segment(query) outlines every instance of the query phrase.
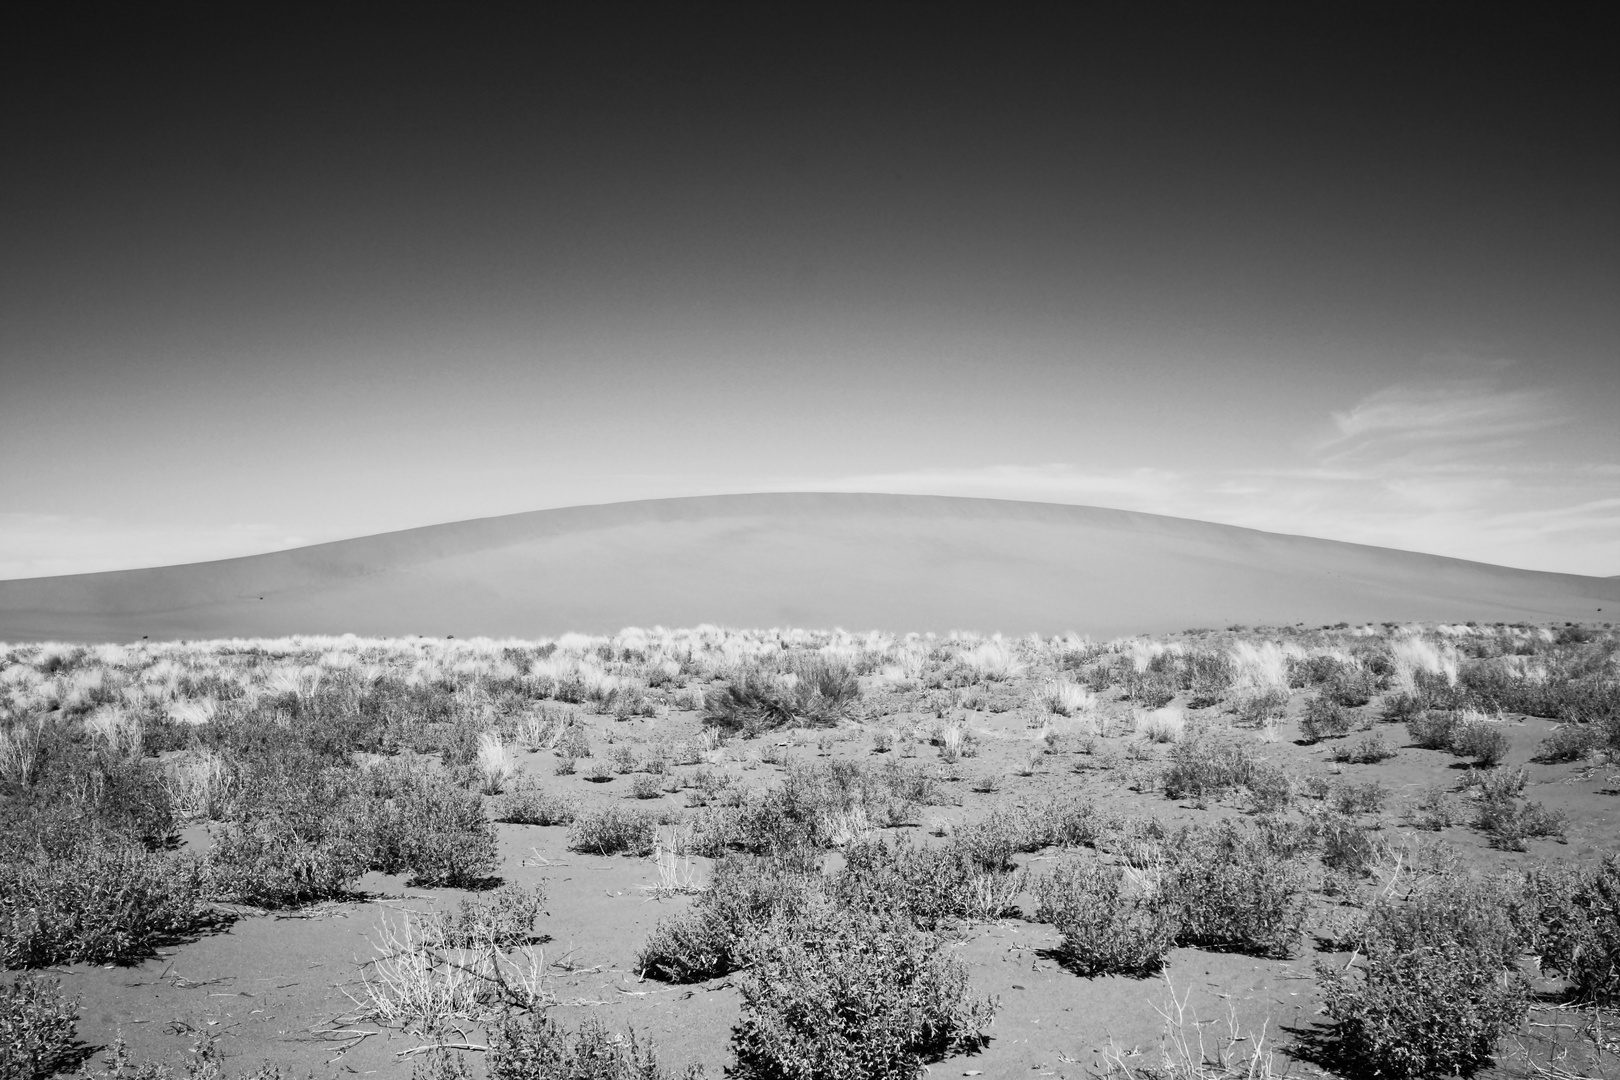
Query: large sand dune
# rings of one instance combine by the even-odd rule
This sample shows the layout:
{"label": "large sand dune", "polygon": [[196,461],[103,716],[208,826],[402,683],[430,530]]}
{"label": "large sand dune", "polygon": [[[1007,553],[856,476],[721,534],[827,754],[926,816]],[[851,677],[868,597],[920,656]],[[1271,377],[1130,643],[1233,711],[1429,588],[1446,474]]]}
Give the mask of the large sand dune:
{"label": "large sand dune", "polygon": [[628,625],[841,626],[852,629],[1080,632],[1107,635],[1210,626],[1376,620],[1604,620],[1620,610],[1620,580],[1518,570],[1453,559],[1153,515],[1067,505],[925,496],[793,493],[658,500],[557,509],[438,525],[235,559],[169,567],[0,582],[0,640],[125,640],[356,632],[365,635],[540,636],[570,630],[608,632]]}

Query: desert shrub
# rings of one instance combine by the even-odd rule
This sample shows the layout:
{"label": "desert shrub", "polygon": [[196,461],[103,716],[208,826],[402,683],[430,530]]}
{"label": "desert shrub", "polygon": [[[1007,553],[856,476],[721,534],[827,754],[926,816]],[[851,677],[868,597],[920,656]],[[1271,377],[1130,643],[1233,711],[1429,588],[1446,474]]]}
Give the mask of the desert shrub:
{"label": "desert shrub", "polygon": [[1167,845],[1167,860],[1160,882],[1161,902],[1176,911],[1179,944],[1276,956],[1288,956],[1304,925],[1303,869],[1293,854],[1275,849],[1268,832],[1227,822],[1210,829],[1187,830]]}
{"label": "desert shrub", "polygon": [[632,794],[635,798],[645,800],[659,798],[663,795],[662,784],[656,775],[641,774],[634,777],[632,781]]}
{"label": "desert shrub", "polygon": [[429,772],[379,778],[372,814],[372,852],[369,867],[391,873],[410,869],[413,884],[462,888],[476,887],[493,875],[497,860],[496,833],[478,796],[457,786],[441,774]]}
{"label": "desert shrub", "polygon": [[1294,794],[1293,785],[1287,772],[1280,766],[1256,760],[1244,783],[1250,798],[1250,805],[1254,812],[1262,814],[1276,813],[1286,810],[1292,802]]}
{"label": "desert shrub", "polygon": [[78,1000],[62,996],[59,982],[23,975],[0,985],[0,1076],[22,1080],[43,1080],[74,1064],[76,1045],[75,1029],[78,1016]]}
{"label": "desert shrub", "polygon": [[281,822],[274,821],[227,824],[217,836],[203,866],[208,894],[215,899],[267,908],[287,908],[348,895],[371,861],[368,847],[356,837],[335,834],[309,840],[280,827]]}
{"label": "desert shrub", "polygon": [[1332,759],[1343,763],[1360,764],[1375,764],[1396,756],[1396,750],[1388,745],[1381,733],[1373,732],[1364,736],[1353,745],[1340,745],[1334,748]]}
{"label": "desert shrub", "polygon": [[[671,1076],[659,1066],[654,1045],[640,1042],[633,1029],[622,1037],[609,1032],[596,1017],[588,1017],[575,1032],[570,1033],[553,1018],[543,1013],[507,1013],[492,1029],[486,1061],[489,1080],[670,1080]],[[444,1080],[461,1080],[470,1074],[460,1070]],[[702,1072],[694,1069],[681,1075],[693,1080]]]}
{"label": "desert shrub", "polygon": [[741,1018],[733,1028],[732,1047],[737,1061],[729,1074],[744,1080],[805,1080],[868,1077],[918,1078],[924,1074],[926,1063],[979,1044],[995,1012],[995,1002],[971,998],[965,967],[945,950],[939,938],[905,924],[864,915],[842,914],[813,922],[775,923],[753,941],[748,957],[749,969],[738,982],[743,999]]}
{"label": "desert shrub", "polygon": [[827,727],[850,715],[860,696],[858,676],[847,664],[818,655],[794,659],[791,681],[751,664],[746,666],[719,691],[707,696],[706,723],[729,732],[739,732],[750,737],[767,730],[798,724]]}
{"label": "desert shrub", "polygon": [[1235,674],[1230,657],[1224,652],[1195,651],[1189,654],[1179,672],[1179,686],[1190,694],[1189,708],[1205,708],[1216,705],[1232,684]]}
{"label": "desert shrub", "polygon": [[1364,706],[1370,702],[1378,687],[1378,679],[1373,673],[1365,669],[1344,665],[1329,678],[1320,684],[1320,694],[1337,705],[1350,708]]}
{"label": "desert shrub", "polygon": [[1029,807],[1023,818],[1018,850],[1035,851],[1049,847],[1092,847],[1117,826],[1117,815],[1099,808],[1094,802],[1077,795],[1055,795]]}
{"label": "desert shrub", "polygon": [[507,949],[531,943],[534,938],[533,925],[545,904],[545,890],[543,884],[527,888],[508,883],[488,893],[461,898],[455,909],[433,911],[421,919],[422,939],[431,946],[458,949],[485,947]]}
{"label": "desert shrub", "polygon": [[1409,723],[1420,716],[1425,710],[1425,704],[1417,695],[1403,692],[1390,695],[1385,699],[1379,714],[1381,719],[1386,722]]}
{"label": "desert shrub", "polygon": [[1611,855],[1595,865],[1573,867],[1568,865],[1536,867],[1525,875],[1524,893],[1532,900],[1528,947],[1538,956],[1543,971],[1569,979],[1571,998],[1577,1002],[1611,1006],[1620,1003],[1620,855]]}
{"label": "desert shrub", "polygon": [[1523,1018],[1528,998],[1526,982],[1513,965],[1520,942],[1499,889],[1463,878],[1444,877],[1402,902],[1382,897],[1371,909],[1361,939],[1362,960],[1347,971],[1332,965],[1317,965],[1326,1011],[1336,1024],[1335,1066],[1348,1074],[1405,1077],[1464,1074],[1488,1064],[1498,1040]]}
{"label": "desert shrub", "polygon": [[1034,881],[1037,902],[1036,920],[1050,923],[1062,934],[1058,952],[1066,966],[1083,976],[1110,974],[1146,975],[1160,970],[1180,931],[1177,913],[1141,884],[1128,879],[1124,870],[1092,860],[1066,862]]}
{"label": "desert shrub", "polygon": [[1144,672],[1129,671],[1124,678],[1125,697],[1147,710],[1155,710],[1167,706],[1176,695],[1176,685],[1173,675],[1160,671],[1149,670]]}
{"label": "desert shrub", "polygon": [[1388,797],[1387,789],[1375,781],[1359,783],[1335,783],[1328,788],[1326,799],[1332,811],[1341,815],[1375,814],[1381,811]]}
{"label": "desert shrub", "polygon": [[1459,820],[1461,813],[1458,799],[1450,792],[1442,788],[1430,788],[1420,793],[1403,808],[1403,819],[1415,828],[1434,831],[1450,827]]}
{"label": "desert shrub", "polygon": [[1602,732],[1594,725],[1575,723],[1564,723],[1555,728],[1539,745],[1535,760],[1544,763],[1572,762],[1580,760],[1603,745]]}
{"label": "desert shrub", "polygon": [[1352,726],[1352,718],[1342,705],[1330,698],[1319,694],[1307,700],[1299,722],[1302,737],[1305,741],[1314,743],[1323,739],[1341,737],[1348,734]]}
{"label": "desert shrub", "polygon": [[994,919],[1006,913],[1021,885],[1022,874],[1003,865],[985,867],[978,862],[974,849],[958,842],[939,847],[922,847],[901,840],[891,844],[875,839],[852,845],[845,851],[846,865],[834,881],[833,892],[841,904],[879,914],[905,918],[924,929],[934,929],[948,920]]}
{"label": "desert shrub", "polygon": [[1414,745],[1425,749],[1450,750],[1460,721],[1456,713],[1449,711],[1425,709],[1406,720],[1408,734]]}
{"label": "desert shrub", "polygon": [[602,855],[621,853],[642,856],[650,854],[655,845],[658,820],[655,815],[644,811],[609,806],[581,811],[570,827],[568,846],[570,850]]}
{"label": "desert shrub", "polygon": [[636,966],[644,975],[675,983],[702,981],[729,973],[740,967],[743,942],[771,921],[790,919],[826,904],[820,876],[782,860],[731,856],[716,862],[711,883],[686,912],[660,920],[638,954]]}
{"label": "desert shrub", "polygon": [[1378,833],[1341,813],[1328,813],[1313,823],[1322,848],[1321,861],[1329,869],[1358,878],[1365,877],[1382,856],[1386,847]]}
{"label": "desert shrub", "polygon": [[1220,796],[1233,789],[1246,785],[1253,775],[1256,763],[1251,751],[1243,744],[1207,737],[1186,739],[1172,747],[1168,764],[1161,775],[1166,796],[1173,799],[1190,798],[1201,800]]}
{"label": "desert shrub", "polygon": [[1458,756],[1474,758],[1477,765],[1487,766],[1496,765],[1505,758],[1511,745],[1509,737],[1499,722],[1471,718],[1460,721],[1452,733],[1449,749]]}
{"label": "desert shrub", "polygon": [[1236,724],[1245,727],[1262,727],[1274,720],[1279,719],[1285,714],[1289,699],[1287,692],[1276,688],[1239,695],[1232,703],[1232,711]]}
{"label": "desert shrub", "polygon": [[1488,837],[1493,846],[1511,851],[1525,851],[1527,840],[1541,838],[1564,839],[1567,826],[1567,818],[1562,812],[1550,810],[1539,804],[1527,800],[1499,799],[1482,799],[1476,809],[1475,825]]}
{"label": "desert shrub", "polygon": [[576,802],[567,796],[553,793],[532,787],[519,789],[503,797],[497,812],[496,820],[509,823],[548,826],[572,824],[578,813]]}
{"label": "desert shrub", "polygon": [[156,944],[204,927],[210,918],[201,906],[198,870],[193,860],[148,851],[118,834],[88,832],[59,838],[57,845],[7,852],[0,864],[0,965],[13,968],[36,967],[75,962],[102,963],[125,961],[150,954]]}

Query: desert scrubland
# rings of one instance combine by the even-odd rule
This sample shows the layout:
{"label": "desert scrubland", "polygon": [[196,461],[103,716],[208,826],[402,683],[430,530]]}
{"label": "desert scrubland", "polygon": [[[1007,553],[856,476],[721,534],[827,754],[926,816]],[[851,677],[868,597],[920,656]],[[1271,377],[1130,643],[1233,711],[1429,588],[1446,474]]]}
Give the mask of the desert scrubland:
{"label": "desert scrubland", "polygon": [[743,1077],[1020,1076],[1613,1076],[1620,1067],[1615,1012],[1620,956],[1620,634],[1604,625],[1344,625],[1207,629],[1113,639],[662,628],[541,640],[305,638],[0,647],[0,963],[0,1048],[7,1075],[177,1076],[674,1077],[693,1069]]}

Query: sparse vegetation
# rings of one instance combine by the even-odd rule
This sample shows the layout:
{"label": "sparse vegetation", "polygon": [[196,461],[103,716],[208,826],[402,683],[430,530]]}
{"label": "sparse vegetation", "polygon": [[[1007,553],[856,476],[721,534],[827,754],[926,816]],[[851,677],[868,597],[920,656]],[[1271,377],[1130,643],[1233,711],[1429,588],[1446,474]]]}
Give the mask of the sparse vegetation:
{"label": "sparse vegetation", "polygon": [[[1295,1049],[1345,1076],[1464,1073],[1546,1027],[1524,1027],[1524,965],[1539,960],[1547,1000],[1609,1025],[1620,968],[1620,856],[1597,850],[1591,794],[1612,789],[1619,727],[1613,670],[1620,634],[1575,627],[1341,627],[1209,631],[1113,641],[696,629],[524,642],[301,639],[119,647],[0,646],[0,957],[8,968],[59,967],[68,994],[29,974],[9,989],[6,1048],[31,1069],[91,1066],[67,1019],[91,965],[190,956],[194,940],[236,919],[315,930],[379,900],[372,872],[460,892],[428,898],[388,881],[383,916],[367,915],[379,952],[348,983],[362,1016],[431,1042],[410,1056],[425,1076],[665,1076],[646,1041],[591,1022],[574,1029],[531,1009],[596,995],[603,971],[634,971],[653,981],[622,995],[638,1029],[649,1004],[680,1010],[684,985],[723,979],[745,989],[728,1055],[733,1076],[916,1074],[931,1059],[983,1045],[994,1007],[972,991],[956,945],[989,921],[1012,943],[1021,918],[1051,922],[1052,953],[1013,949],[1009,962],[1060,960],[1063,980],[1162,971],[1173,949],[1241,952],[1307,966],[1315,948],[1331,1039]],[[578,932],[578,921],[663,903],[633,958]],[[108,1076],[175,1076],[118,1048]],[[206,1031],[184,1075],[224,1075]],[[1469,878],[1485,842],[1502,872]],[[197,997],[239,1019],[245,1006],[202,991]],[[58,1058],[18,1058],[28,1037]],[[562,904],[514,881],[550,883]]]}

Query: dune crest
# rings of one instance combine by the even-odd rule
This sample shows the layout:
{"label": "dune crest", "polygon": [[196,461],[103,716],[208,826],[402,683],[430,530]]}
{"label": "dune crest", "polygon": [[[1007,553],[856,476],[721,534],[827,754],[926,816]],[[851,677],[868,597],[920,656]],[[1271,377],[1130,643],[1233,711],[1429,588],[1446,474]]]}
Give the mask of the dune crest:
{"label": "dune crest", "polygon": [[654,500],[555,509],[436,525],[241,558],[149,569],[0,581],[0,640],[121,640],[327,633],[522,636],[612,631],[628,625],[841,626],[853,629],[1081,632],[1105,636],[1206,626],[1381,620],[1604,620],[1620,609],[1620,579],[1526,571],[1448,558],[1148,514],[1069,505],[933,496],[832,493],[777,493]]}

